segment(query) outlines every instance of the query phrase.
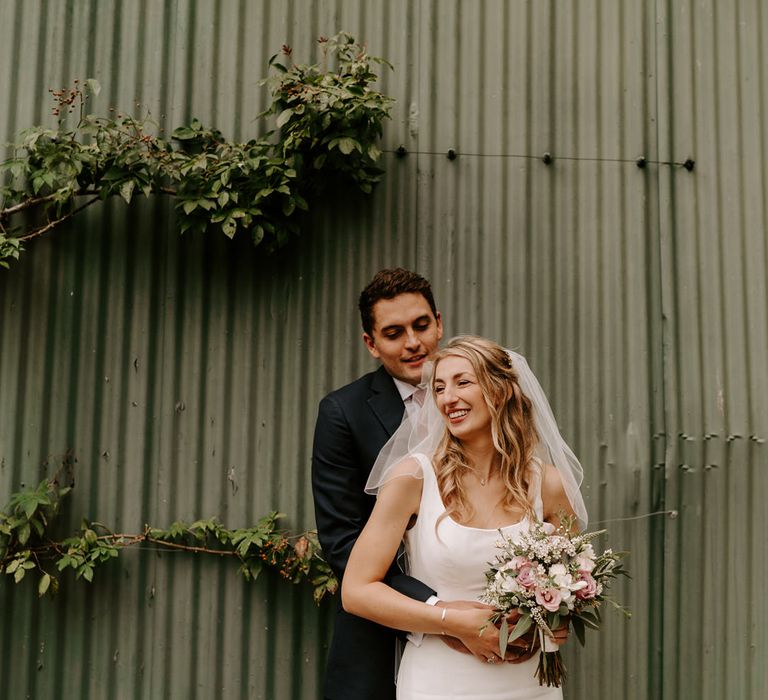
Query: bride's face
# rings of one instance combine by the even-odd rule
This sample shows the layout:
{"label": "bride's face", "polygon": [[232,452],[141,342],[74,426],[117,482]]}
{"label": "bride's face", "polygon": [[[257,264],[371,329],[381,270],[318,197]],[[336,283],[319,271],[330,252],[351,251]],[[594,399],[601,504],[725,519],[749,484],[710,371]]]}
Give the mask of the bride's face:
{"label": "bride's face", "polygon": [[491,416],[471,363],[466,358],[455,356],[447,356],[436,365],[433,386],[436,403],[449,430],[455,437],[463,440],[490,433]]}

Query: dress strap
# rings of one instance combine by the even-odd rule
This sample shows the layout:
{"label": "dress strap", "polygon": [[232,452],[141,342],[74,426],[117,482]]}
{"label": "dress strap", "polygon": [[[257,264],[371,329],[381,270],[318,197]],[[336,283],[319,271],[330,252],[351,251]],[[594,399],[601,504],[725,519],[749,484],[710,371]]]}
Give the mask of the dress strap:
{"label": "dress strap", "polygon": [[427,456],[422,453],[414,453],[412,456],[418,461],[422,468],[423,473],[423,477],[425,480],[430,478],[430,474],[434,478],[434,471],[431,462]]}

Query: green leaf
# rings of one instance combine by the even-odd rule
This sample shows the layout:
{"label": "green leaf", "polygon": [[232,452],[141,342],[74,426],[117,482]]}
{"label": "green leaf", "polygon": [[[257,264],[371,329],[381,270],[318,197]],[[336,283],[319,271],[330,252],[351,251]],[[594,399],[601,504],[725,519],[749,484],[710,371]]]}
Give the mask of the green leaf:
{"label": "green leaf", "polygon": [[316,157],[313,162],[313,168],[320,170],[324,165],[328,154],[323,153]]}
{"label": "green leaf", "polygon": [[101,89],[100,83],[96,79],[90,78],[85,81],[86,91],[95,96],[99,96]]}
{"label": "green leaf", "polygon": [[197,200],[187,200],[183,202],[182,208],[185,214],[189,215],[193,211],[197,208]]}
{"label": "green leaf", "polygon": [[237,227],[237,221],[230,216],[221,224],[222,231],[228,238],[232,239],[236,233]]}
{"label": "green leaf", "polygon": [[305,211],[309,209],[307,201],[298,193],[294,193],[293,197],[296,207],[297,207]]}
{"label": "green leaf", "polygon": [[44,526],[42,522],[36,518],[30,520],[31,525],[33,526],[38,536],[42,537],[44,533]]}
{"label": "green leaf", "polygon": [[583,623],[581,619],[576,616],[572,616],[571,621],[573,628],[578,640],[582,646],[585,646],[585,628]]}
{"label": "green leaf", "polygon": [[249,562],[248,567],[251,577],[255,580],[260,574],[263,568],[263,562],[256,560]]}
{"label": "green leaf", "polygon": [[18,559],[14,559],[13,561],[6,566],[5,573],[10,575],[14,573],[18,569],[20,564],[22,560]]}
{"label": "green leaf", "polygon": [[120,194],[127,204],[130,204],[133,193],[136,183],[134,180],[127,180],[121,184],[120,189]]}
{"label": "green leaf", "polygon": [[15,583],[19,583],[24,577],[26,573],[26,570],[22,567],[20,567],[15,571],[14,576],[14,581]]}
{"label": "green leaf", "polygon": [[519,618],[508,640],[510,642],[514,641],[526,633],[531,628],[532,622],[530,615],[526,613]]}
{"label": "green leaf", "polygon": [[350,153],[357,148],[358,152],[362,150],[359,142],[354,139],[347,137],[343,137],[338,140],[338,149],[345,155],[351,154]]}
{"label": "green leaf", "polygon": [[30,519],[36,510],[39,504],[37,499],[30,499],[24,504],[23,509],[27,519]]}
{"label": "green leaf", "polygon": [[254,227],[252,235],[254,246],[258,246],[262,241],[264,237],[264,229],[260,224]]}
{"label": "green leaf", "polygon": [[579,616],[583,624],[587,627],[596,630],[600,630],[599,624],[595,620],[595,619],[591,617],[587,617],[582,614]]}
{"label": "green leaf", "polygon": [[51,576],[46,573],[41,577],[38,587],[38,594],[41,598],[48,590],[50,586],[51,582]]}
{"label": "green leaf", "polygon": [[504,659],[506,653],[508,641],[509,634],[508,623],[506,616],[502,618],[500,627],[499,636],[499,649],[501,658]]}
{"label": "green leaf", "polygon": [[19,543],[22,545],[26,544],[29,538],[31,533],[30,526],[29,522],[27,522],[19,529],[18,538]]}
{"label": "green leaf", "polygon": [[289,108],[282,111],[278,117],[276,121],[276,126],[281,129],[290,119],[294,112],[293,108]]}

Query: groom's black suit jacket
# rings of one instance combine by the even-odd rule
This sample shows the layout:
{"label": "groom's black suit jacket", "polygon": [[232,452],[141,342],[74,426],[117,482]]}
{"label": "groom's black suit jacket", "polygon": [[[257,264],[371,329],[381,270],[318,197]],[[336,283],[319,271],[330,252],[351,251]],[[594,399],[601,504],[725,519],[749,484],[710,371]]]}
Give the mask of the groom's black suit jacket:
{"label": "groom's black suit jacket", "polygon": [[[372,511],[376,498],[364,494],[364,487],[378,453],[403,419],[404,404],[390,375],[383,367],[331,393],[321,401],[315,432],[312,463],[312,480],[317,528],[324,555],[341,581],[352,548]],[[344,612],[339,594],[333,640],[328,655],[325,696],[331,700],[394,700],[395,631]],[[387,583],[412,598],[425,601],[434,592],[422,583],[401,573],[393,562]]]}

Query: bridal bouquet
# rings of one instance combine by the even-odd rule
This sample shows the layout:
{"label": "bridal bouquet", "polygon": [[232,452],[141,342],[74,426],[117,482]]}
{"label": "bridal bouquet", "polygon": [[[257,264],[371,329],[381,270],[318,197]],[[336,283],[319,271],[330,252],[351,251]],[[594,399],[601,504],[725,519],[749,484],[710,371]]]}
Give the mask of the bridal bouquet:
{"label": "bridal bouquet", "polygon": [[[564,518],[559,529],[548,523],[534,525],[529,532],[514,540],[503,536],[497,543],[500,551],[487,573],[487,585],[482,601],[495,607],[497,611],[491,621],[500,624],[500,651],[503,658],[508,643],[522,636],[535,625],[532,644],[538,639],[541,648],[536,676],[541,685],[560,687],[565,678],[566,670],[561,658],[558,645],[554,644],[552,630],[571,624],[581,644],[585,644],[585,628],[599,629],[601,603],[608,602],[629,617],[629,612],[606,596],[609,583],[619,575],[628,575],[620,562],[625,553],[614,553],[610,548],[597,556],[590,542],[604,531],[571,535],[572,519]],[[515,609],[521,614],[513,629],[509,629],[506,616]]]}

